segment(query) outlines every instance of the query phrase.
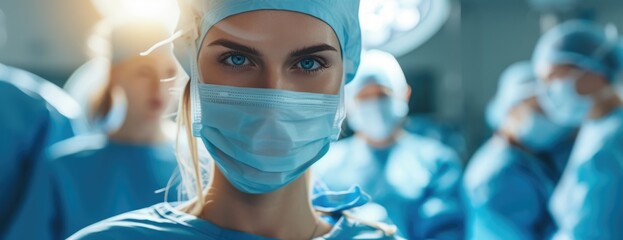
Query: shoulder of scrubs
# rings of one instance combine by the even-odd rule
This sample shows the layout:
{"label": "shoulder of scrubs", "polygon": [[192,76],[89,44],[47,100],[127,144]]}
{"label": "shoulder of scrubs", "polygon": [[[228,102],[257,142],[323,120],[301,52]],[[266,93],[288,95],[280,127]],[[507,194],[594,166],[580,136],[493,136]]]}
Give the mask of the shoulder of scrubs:
{"label": "shoulder of scrubs", "polygon": [[53,226],[50,223],[52,214],[53,204],[49,174],[49,161],[42,160],[36,162],[34,167],[32,176],[28,184],[27,191],[25,191],[24,196],[20,205],[15,207],[16,212],[12,219],[4,236],[0,236],[1,239],[11,240],[34,239],[43,240],[54,239],[51,234]]}
{"label": "shoulder of scrubs", "polygon": [[[30,141],[38,141],[32,138],[45,139],[49,136],[51,117],[45,100],[38,94],[38,90],[43,80],[25,71],[5,66],[0,64],[0,110],[4,113],[2,117],[0,126],[3,128],[3,145],[8,144],[16,146],[12,151],[18,150],[20,145],[26,148],[21,150],[31,151],[36,149],[40,149],[46,146],[48,142],[44,140],[38,147],[27,143]],[[10,153],[4,153],[3,159],[9,159],[16,162],[15,158],[21,158],[18,156],[12,157]],[[5,149],[10,151],[12,149]]]}
{"label": "shoulder of scrubs", "polygon": [[356,136],[354,136],[332,143],[328,152],[317,162],[313,165],[312,170],[313,177],[318,181],[324,183],[331,191],[344,191],[349,189],[355,185],[361,186],[364,190],[369,191],[366,181],[372,176],[377,175],[382,167],[371,155],[371,151],[367,144]]}
{"label": "shoulder of scrubs", "polygon": [[584,147],[578,146],[580,156],[593,153],[589,150],[598,151],[603,151],[618,150],[623,151],[623,148],[619,148],[623,139],[623,107],[619,107],[608,115],[600,119],[590,121],[584,124],[578,136],[579,140],[578,143],[583,144],[594,143],[590,146]]}
{"label": "shoulder of scrubs", "polygon": [[[50,181],[53,187],[54,203],[54,231],[63,238],[91,224],[115,215],[125,212],[146,207],[165,200],[175,200],[177,196],[176,187],[169,187],[170,179],[175,173],[177,163],[173,143],[166,142],[162,144],[128,144],[115,142],[104,135],[86,135],[75,137],[59,143],[51,147],[49,151],[50,163]],[[165,194],[163,188],[170,190]]]}
{"label": "shoulder of scrubs", "polygon": [[[572,167],[585,166],[592,165],[592,167],[599,167],[599,165],[623,166],[623,162],[616,161],[619,155],[623,154],[623,125],[623,107],[620,107],[603,118],[589,121],[582,125],[582,128],[578,136],[569,164]],[[601,158],[598,156],[612,156],[615,158]],[[590,170],[598,170],[594,168]]]}
{"label": "shoulder of scrubs", "polygon": [[[410,166],[401,171],[409,171],[411,176],[399,181],[405,184],[418,182],[418,178],[428,174],[428,182],[425,186],[418,215],[412,217],[408,232],[408,236],[420,238],[451,239],[463,238],[463,208],[460,196],[460,186],[463,168],[457,153],[449,147],[434,139],[407,133],[397,143],[399,148],[404,149],[399,151],[406,155],[391,158],[394,163],[389,163],[387,175],[389,179],[400,176],[401,166]],[[422,172],[420,167],[415,166],[417,161],[426,172]],[[405,154],[415,155],[411,159]]]}
{"label": "shoulder of scrubs", "polygon": [[530,170],[521,165],[520,161],[538,161],[538,160],[513,147],[497,137],[493,137],[475,154],[467,168],[463,184],[468,213],[467,230],[469,239],[539,239],[547,229],[539,229],[543,217],[541,212],[545,211],[548,196],[545,196],[538,185],[539,181]]}
{"label": "shoulder of scrubs", "polygon": [[[168,239],[184,240],[199,239],[242,240],[260,240],[271,239],[242,232],[224,229],[204,220],[200,219],[195,216],[180,211],[166,203],[161,203],[151,207],[127,213],[102,221],[79,231],[67,239],[74,240],[124,239],[153,239],[151,240]],[[350,219],[342,218],[329,233],[317,239],[401,239],[400,237],[392,235],[388,236],[378,228]]]}
{"label": "shoulder of scrubs", "polygon": [[623,108],[619,108],[604,118],[588,122],[583,125],[578,140],[568,167],[554,196],[549,204],[560,227],[557,237],[565,236],[575,239],[617,239],[623,236],[623,228],[619,225],[623,218],[623,166]]}
{"label": "shoulder of scrubs", "polygon": [[36,91],[44,80],[25,71],[0,64],[0,110],[3,114],[0,120],[0,127],[2,135],[0,139],[0,150],[2,154],[0,161],[0,192],[5,194],[0,200],[0,236],[13,220],[18,211],[35,172],[35,167],[39,162],[44,150],[50,143],[54,136],[53,132],[58,126],[54,123],[46,102]]}
{"label": "shoulder of scrubs", "polygon": [[91,135],[83,135],[74,137],[60,142],[53,145],[48,149],[47,156],[50,160],[59,159],[86,151],[93,151],[98,150],[104,148],[108,141],[106,136],[102,134],[95,134]]}
{"label": "shoulder of scrubs", "polygon": [[[62,164],[65,165],[71,165],[78,162],[91,160],[96,161],[95,159],[91,159],[93,154],[115,153],[117,157],[123,157],[126,152],[128,157],[135,153],[153,153],[152,155],[168,160],[175,160],[174,155],[174,144],[171,140],[161,144],[150,145],[117,143],[108,139],[107,135],[101,134],[93,134],[89,135],[81,135],[62,141],[51,146],[47,152],[47,158],[52,161],[54,165]],[[107,161],[112,161],[115,159],[110,159]]]}
{"label": "shoulder of scrubs", "polygon": [[470,160],[465,172],[463,182],[463,186],[468,193],[471,193],[482,186],[489,184],[497,178],[502,177],[500,172],[514,171],[515,163],[517,158],[521,159],[528,156],[521,151],[515,148],[502,139],[496,136],[494,136],[488,140],[478,149]]}
{"label": "shoulder of scrubs", "polygon": [[349,153],[353,150],[353,144],[355,140],[356,136],[353,136],[331,143],[329,151],[316,163],[313,166],[313,173],[317,175],[322,175],[331,174],[331,170],[339,168],[344,164],[353,164],[354,159],[349,159],[348,157]]}
{"label": "shoulder of scrubs", "polygon": [[[433,199],[458,197],[458,190],[462,173],[462,165],[458,156],[452,149],[433,139],[408,133],[405,133],[397,142],[392,151],[392,155],[389,159],[385,173],[388,180],[402,195],[412,198],[418,196]],[[414,186],[418,186],[426,191],[419,193],[414,191]]]}
{"label": "shoulder of scrubs", "polygon": [[[396,175],[390,177],[408,177],[414,175],[412,171],[425,171],[426,183],[430,177],[440,176],[444,177],[435,179],[439,184],[446,186],[451,186],[461,178],[462,166],[459,158],[455,151],[439,142],[435,140],[411,134],[406,132],[391,150],[392,154],[402,154],[398,156],[391,155],[392,162],[388,173],[392,173],[399,170]],[[365,168],[369,168],[373,158],[370,154],[371,149],[364,141],[354,136],[332,144],[328,153],[319,161],[314,166],[314,174],[320,178],[333,176],[339,172],[342,178],[344,174],[343,169],[352,169],[361,167]],[[406,181],[394,181],[409,183],[409,179],[403,179]],[[344,189],[331,189],[334,190],[346,190],[349,186]],[[333,188],[331,181],[327,183]],[[409,174],[400,174],[402,171]],[[412,160],[417,158],[417,162]]]}
{"label": "shoulder of scrubs", "polygon": [[576,136],[571,137],[571,135],[568,139],[564,140],[556,145],[550,150],[544,153],[548,156],[551,162],[550,165],[551,171],[553,174],[553,179],[556,183],[559,180],[571,156],[572,151],[575,144]]}
{"label": "shoulder of scrubs", "polygon": [[[51,126],[49,140],[50,144],[70,137],[74,135],[73,122],[80,117],[82,111],[76,101],[63,90],[52,83],[34,74],[18,69],[0,65],[0,80],[13,85],[23,92],[27,94],[31,97],[46,103],[50,116]],[[22,107],[20,105],[14,107]]]}
{"label": "shoulder of scrubs", "polygon": [[[431,138],[405,132],[404,136],[397,141],[397,146],[407,149],[411,149],[416,154],[418,159],[427,165],[428,169],[433,172],[444,172],[448,170],[459,170],[458,175],[462,170],[462,164],[458,155],[454,150],[437,140]],[[404,162],[408,161],[409,159],[401,158]]]}
{"label": "shoulder of scrubs", "polygon": [[[49,128],[50,117],[44,100],[27,87],[31,85],[36,86],[37,82],[31,78],[25,77],[15,78],[19,75],[26,75],[23,71],[11,68],[0,64],[0,110],[3,114],[0,120],[0,126],[3,136],[0,140],[0,149],[4,153],[1,159],[3,168],[8,164],[18,164],[19,160],[33,158],[29,155],[35,150],[44,148],[46,143],[44,140],[47,136],[47,132]],[[4,177],[4,174],[0,174],[0,178]],[[6,181],[0,181],[1,184]]]}
{"label": "shoulder of scrubs", "polygon": [[[623,219],[623,205],[621,207],[623,187],[623,167],[621,163],[623,159],[623,154],[612,151],[601,151],[594,156],[592,163],[576,168],[574,179],[570,186],[563,186],[562,191],[556,193],[550,204],[550,208],[564,208],[563,211],[552,210],[560,228],[553,239],[619,239],[623,234],[623,230],[619,224]],[[551,205],[561,205],[553,207]]]}
{"label": "shoulder of scrubs", "polygon": [[[91,135],[81,135],[62,141],[51,146],[48,150],[46,156],[51,163],[52,170],[52,176],[67,179],[71,175],[75,177],[89,178],[90,179],[96,174],[102,175],[115,173],[122,174],[128,174],[126,170],[131,169],[145,171],[158,175],[162,175],[164,170],[169,171],[168,175],[172,174],[174,169],[177,164],[173,142],[169,141],[161,144],[150,145],[118,143],[110,140],[106,135],[100,134],[95,134]],[[138,173],[131,174],[137,179],[141,177],[149,177],[143,181],[151,181],[155,180],[149,175]],[[99,169],[97,173],[91,172],[95,169]]]}

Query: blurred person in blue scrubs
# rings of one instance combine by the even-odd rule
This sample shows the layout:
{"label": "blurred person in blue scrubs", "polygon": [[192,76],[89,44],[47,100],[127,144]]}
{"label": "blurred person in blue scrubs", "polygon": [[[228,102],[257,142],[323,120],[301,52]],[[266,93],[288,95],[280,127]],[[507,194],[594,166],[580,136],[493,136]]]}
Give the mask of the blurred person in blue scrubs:
{"label": "blurred person in blue scrubs", "polygon": [[[122,122],[117,129],[113,129],[105,134],[83,135],[60,142],[50,147],[46,154],[49,159],[49,165],[31,191],[25,204],[31,208],[21,213],[12,228],[8,239],[64,239],[79,230],[93,223],[121,213],[146,207],[164,201],[166,196],[170,200],[178,199],[174,187],[167,195],[158,191],[168,186],[177,166],[174,145],[174,135],[166,131],[166,121],[162,116],[171,97],[170,89],[175,86],[178,73],[178,64],[173,52],[172,44],[159,45],[154,51],[144,52],[156,44],[172,36],[174,30],[157,21],[138,18],[113,22],[105,18],[97,32],[110,46],[105,57],[110,60],[107,71],[96,71],[108,73],[106,83],[100,94],[93,96],[93,106],[89,116],[96,121],[107,116],[117,101],[123,101],[127,108]],[[87,77],[81,81],[90,81]]]}
{"label": "blurred person in blue scrubs", "polygon": [[[40,165],[45,148],[57,142],[74,136],[73,122],[81,114],[77,103],[61,89],[52,83],[38,76],[23,70],[0,64],[0,110],[2,114],[0,125],[2,135],[0,139],[0,150],[2,154],[0,161],[0,192],[4,193],[0,201],[0,239],[4,235],[6,230],[21,207],[25,194],[28,190],[33,174]],[[0,19],[0,35],[5,32],[4,19]],[[4,17],[0,10],[0,18]]]}
{"label": "blurred person in blue scrubs", "polygon": [[354,136],[334,143],[328,153],[314,168],[314,174],[318,181],[324,182],[330,190],[345,190],[354,185],[360,185],[364,191],[369,192],[373,200],[388,210],[379,216],[387,217],[398,227],[399,231],[410,239],[460,239],[463,235],[463,219],[459,190],[462,167],[457,154],[448,147],[435,140],[409,133],[402,129],[408,110],[408,101],[411,90],[397,61],[391,54],[376,50],[372,50],[362,53],[362,63],[355,79],[346,89],[348,123],[355,132]]}
{"label": "blurred person in blue scrubs", "polygon": [[623,220],[623,111],[622,102],[615,89],[615,82],[623,67],[623,55],[618,34],[614,25],[609,25],[605,28],[593,22],[578,20],[571,20],[563,23],[548,31],[538,42],[533,58],[535,70],[542,84],[538,99],[544,111],[555,123],[571,127],[580,127],[580,131],[567,166],[549,204],[550,210],[559,228],[553,239],[620,239],[623,235],[623,229],[620,224]]}
{"label": "blurred person in blue scrubs", "polygon": [[555,124],[545,116],[536,99],[538,84],[530,61],[516,63],[507,68],[500,78],[497,94],[487,107],[486,117],[488,124],[496,133],[475,153],[468,165],[463,182],[467,219],[466,223],[468,239],[544,239],[550,237],[556,227],[547,208],[547,204],[568,160],[573,144],[575,129]]}
{"label": "blurred person in blue scrubs", "polygon": [[[326,0],[304,1],[278,0],[265,1],[243,0],[200,0],[186,2],[185,21],[180,26],[191,46],[190,63],[191,79],[185,87],[179,110],[178,157],[185,201],[171,204],[165,203],[117,216],[90,226],[73,235],[70,239],[310,239],[400,239],[395,233],[395,227],[352,217],[347,210],[365,203],[369,198],[358,187],[342,192],[312,195],[309,168],[328,151],[330,143],[339,136],[343,119],[343,86],[352,80],[357,70],[361,48],[361,40],[358,16],[359,0]],[[323,204],[322,209],[312,207],[312,198],[316,204]],[[199,154],[205,149],[210,155]]]}

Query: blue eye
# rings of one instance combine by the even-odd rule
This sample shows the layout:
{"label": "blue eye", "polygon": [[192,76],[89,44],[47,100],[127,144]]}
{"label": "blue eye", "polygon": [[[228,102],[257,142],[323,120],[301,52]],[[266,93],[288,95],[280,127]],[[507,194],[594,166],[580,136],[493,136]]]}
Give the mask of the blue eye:
{"label": "blue eye", "polygon": [[248,64],[248,60],[245,56],[239,55],[232,55],[228,57],[227,56],[226,63],[235,66],[241,66],[246,65]]}
{"label": "blue eye", "polygon": [[311,71],[319,69],[321,66],[319,62],[313,59],[309,58],[308,59],[304,59],[298,62],[297,65],[300,69],[307,71]]}

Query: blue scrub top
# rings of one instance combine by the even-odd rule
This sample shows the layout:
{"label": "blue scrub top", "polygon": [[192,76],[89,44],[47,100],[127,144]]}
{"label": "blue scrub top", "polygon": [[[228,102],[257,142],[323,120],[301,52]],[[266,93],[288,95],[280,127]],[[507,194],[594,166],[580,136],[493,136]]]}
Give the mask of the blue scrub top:
{"label": "blue scrub top", "polygon": [[373,202],[379,204],[386,209],[385,215],[377,213],[372,214],[378,216],[378,221],[383,221],[387,218],[398,227],[400,234],[411,239],[460,239],[463,235],[463,215],[459,191],[462,168],[459,158],[454,151],[435,140],[408,133],[404,133],[393,146],[386,149],[373,149],[359,137],[352,137],[333,143],[328,154],[314,166],[313,173],[317,180],[325,183],[329,189],[337,191],[345,190],[354,185],[360,185],[363,190],[371,195]]}
{"label": "blue scrub top", "polygon": [[[48,152],[49,162],[41,171],[47,178],[39,179],[38,183],[32,190],[25,204],[29,204],[28,211],[23,212],[12,228],[10,239],[63,239],[91,224],[118,214],[146,207],[165,200],[164,193],[157,191],[165,188],[176,170],[177,164],[172,141],[155,145],[137,145],[117,143],[108,139],[103,134],[75,137],[53,145]],[[177,201],[177,192],[173,185],[168,194],[168,201]],[[31,214],[36,214],[36,218]]]}
{"label": "blue scrub top", "polygon": [[602,118],[585,122],[582,126],[572,153],[570,160],[549,204],[550,209],[559,228],[555,238],[560,239],[623,239],[623,228],[621,224],[623,220],[623,108],[619,108]]}
{"label": "blue scrub top", "polygon": [[467,231],[467,239],[545,239],[551,236],[556,227],[547,209],[547,204],[568,159],[573,145],[573,139],[561,142],[548,153],[537,156],[510,144],[500,137],[494,136],[479,149],[470,161],[466,171],[463,184],[467,217],[466,223]]}
{"label": "blue scrub top", "polygon": [[3,114],[0,120],[0,131],[2,135],[0,139],[0,150],[2,154],[0,161],[0,192],[4,193],[0,201],[0,239],[4,233],[19,209],[32,178],[34,169],[41,159],[45,148],[54,143],[74,135],[71,120],[79,115],[79,109],[74,100],[53,84],[35,75],[22,70],[0,64],[0,110]]}
{"label": "blue scrub top", "polygon": [[[178,210],[169,204],[165,203],[161,203],[151,207],[127,213],[114,217],[90,226],[73,235],[68,239],[75,240],[133,239],[168,240],[172,239],[179,240],[209,239],[230,240],[264,240],[271,239],[242,232],[225,229],[219,227],[209,222]],[[395,235],[387,236],[379,229],[350,218],[341,217],[337,222],[329,233],[321,237],[314,239],[318,240],[327,239],[337,239],[341,240],[346,239],[403,239]]]}

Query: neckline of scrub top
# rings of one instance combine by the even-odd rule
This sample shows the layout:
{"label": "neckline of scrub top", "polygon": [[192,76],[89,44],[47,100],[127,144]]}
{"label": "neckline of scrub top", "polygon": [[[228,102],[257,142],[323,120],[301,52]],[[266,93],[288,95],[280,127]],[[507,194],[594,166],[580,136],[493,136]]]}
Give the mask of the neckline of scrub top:
{"label": "neckline of scrub top", "polygon": [[163,217],[193,229],[204,234],[204,235],[213,237],[217,236],[221,239],[243,239],[247,240],[254,239],[259,240],[272,239],[238,231],[225,229],[218,226],[208,221],[201,219],[196,216],[186,213],[177,209],[171,205],[176,203],[168,203],[164,202],[155,206],[156,211]]}
{"label": "neckline of scrub top", "polygon": [[[154,208],[163,218],[166,218],[172,221],[188,227],[202,233],[207,236],[217,236],[221,239],[234,239],[257,240],[271,240],[275,238],[268,238],[234,230],[224,229],[206,220],[199,218],[198,217],[184,212],[175,208],[173,205],[177,205],[179,203],[169,203],[166,202],[155,205]],[[314,238],[315,239],[330,239],[338,237],[341,232],[349,228],[352,228],[353,223],[343,215],[336,223],[328,233],[320,237]]]}

